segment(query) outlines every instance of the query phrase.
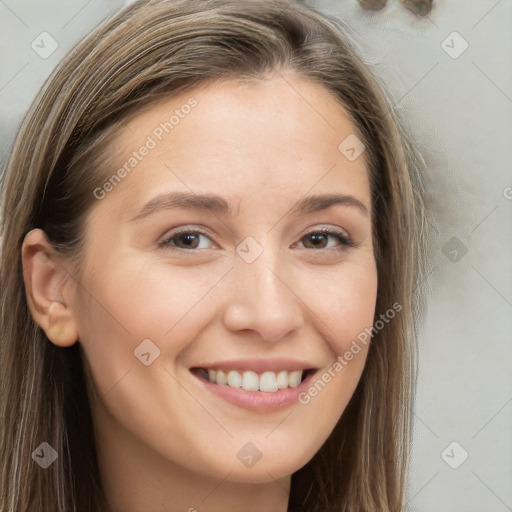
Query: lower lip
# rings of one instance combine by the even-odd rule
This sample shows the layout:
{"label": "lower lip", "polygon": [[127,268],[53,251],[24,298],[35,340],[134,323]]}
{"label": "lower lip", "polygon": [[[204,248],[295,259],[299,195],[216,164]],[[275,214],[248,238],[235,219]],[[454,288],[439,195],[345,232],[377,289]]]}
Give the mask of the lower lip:
{"label": "lower lip", "polygon": [[203,384],[211,393],[222,398],[228,402],[242,408],[260,411],[266,411],[279,410],[299,402],[298,398],[301,393],[307,390],[315,373],[310,374],[296,387],[292,388],[288,388],[274,392],[246,391],[240,388],[234,388],[227,385],[221,385],[215,384],[192,372]]}

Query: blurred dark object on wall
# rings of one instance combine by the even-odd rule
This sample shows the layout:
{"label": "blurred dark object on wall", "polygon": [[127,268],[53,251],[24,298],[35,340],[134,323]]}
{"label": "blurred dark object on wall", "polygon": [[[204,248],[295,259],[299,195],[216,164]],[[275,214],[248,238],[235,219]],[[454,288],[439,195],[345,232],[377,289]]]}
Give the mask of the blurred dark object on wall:
{"label": "blurred dark object on wall", "polygon": [[[431,12],[433,5],[433,0],[399,0],[402,5],[410,11],[416,15],[421,17],[427,15]],[[383,8],[387,4],[387,0],[359,0],[360,5],[367,10],[377,11]]]}

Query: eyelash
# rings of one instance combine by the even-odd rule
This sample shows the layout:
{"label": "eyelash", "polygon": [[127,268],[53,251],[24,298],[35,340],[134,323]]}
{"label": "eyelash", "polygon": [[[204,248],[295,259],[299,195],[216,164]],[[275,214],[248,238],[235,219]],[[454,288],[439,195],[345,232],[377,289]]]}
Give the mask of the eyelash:
{"label": "eyelash", "polygon": [[341,246],[346,247],[351,247],[351,248],[355,247],[355,244],[351,238],[347,235],[345,235],[342,231],[332,228],[318,228],[304,235],[301,239],[314,234],[319,234],[317,233],[328,235],[333,237],[337,239]]}
{"label": "eyelash", "polygon": [[[343,246],[337,250],[342,250],[347,247],[354,248],[355,244],[351,238],[340,231],[332,228],[319,228],[304,235],[301,240],[313,234],[323,234],[331,236],[337,239],[341,246]],[[193,252],[201,249],[187,249],[175,247],[171,242],[181,235],[188,234],[200,234],[210,238],[209,233],[197,228],[192,229],[187,229],[175,233],[158,243],[158,247],[179,251]],[[336,248],[320,248],[320,250],[331,250]]]}

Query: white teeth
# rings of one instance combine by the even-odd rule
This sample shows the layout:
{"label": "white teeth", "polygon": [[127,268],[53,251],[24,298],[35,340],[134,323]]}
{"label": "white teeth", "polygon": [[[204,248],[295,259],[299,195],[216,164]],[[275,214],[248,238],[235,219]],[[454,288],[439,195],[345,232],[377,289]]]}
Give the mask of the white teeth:
{"label": "white teeth", "polygon": [[204,376],[208,375],[208,380],[213,383],[220,385],[226,385],[236,388],[241,388],[246,391],[274,392],[292,387],[297,387],[302,381],[303,370],[297,370],[289,372],[284,370],[278,372],[268,371],[264,372],[260,375],[253,371],[240,372],[233,369],[227,373],[222,370],[210,370],[201,370],[200,373]]}
{"label": "white teeth", "polygon": [[242,383],[242,379],[239,372],[233,370],[228,373],[228,386],[236,388],[240,388]]}
{"label": "white teeth", "polygon": [[268,371],[261,374],[259,386],[261,392],[274,392],[278,390],[278,388],[276,380],[276,376],[275,372]]}
{"label": "white teeth", "polygon": [[[226,385],[228,381],[225,372],[221,370],[216,370],[218,371],[213,370],[214,374],[213,380],[211,377],[210,380],[211,382],[215,382],[220,385]],[[216,374],[216,376],[215,377],[215,372]]]}
{"label": "white teeth", "polygon": [[284,371],[280,371],[277,375],[277,385],[279,389],[286,389],[288,386],[288,372]]}
{"label": "white teeth", "polygon": [[259,389],[258,374],[254,372],[250,371],[247,371],[243,373],[242,382],[242,389],[243,389],[247,391],[258,391]]}
{"label": "white teeth", "polygon": [[302,376],[302,372],[301,370],[297,370],[297,371],[290,372],[288,379],[289,386],[292,387],[296,387],[300,384]]}

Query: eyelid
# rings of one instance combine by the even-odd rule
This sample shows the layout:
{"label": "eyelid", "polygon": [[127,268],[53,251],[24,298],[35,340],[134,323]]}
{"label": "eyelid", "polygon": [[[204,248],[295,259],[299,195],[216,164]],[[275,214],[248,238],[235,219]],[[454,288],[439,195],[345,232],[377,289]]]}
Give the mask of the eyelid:
{"label": "eyelid", "polygon": [[218,245],[213,239],[209,231],[208,231],[203,228],[195,226],[186,225],[184,226],[180,226],[166,232],[166,234],[162,237],[158,243],[158,247],[165,248],[170,248],[174,250],[183,251],[189,252],[189,253],[199,251],[196,249],[185,249],[178,247],[173,246],[170,244],[170,240],[182,234],[189,233],[196,234],[200,234],[205,236],[211,240],[212,244],[216,247],[218,247]]}
{"label": "eyelid", "polygon": [[[322,226],[317,226],[309,230],[301,236],[299,240],[291,245],[295,246],[305,237],[309,235],[317,233],[321,233],[338,238],[340,244],[344,247],[356,247],[356,245],[349,234],[343,229],[339,227],[329,226],[324,225]],[[325,249],[322,250],[330,250],[329,248]],[[330,248],[331,250],[336,248]]]}
{"label": "eyelid", "polygon": [[306,236],[309,234],[319,232],[323,232],[343,235],[343,236],[349,240],[350,236],[347,231],[340,227],[326,224],[322,224],[314,226],[310,229],[308,229],[306,233],[301,236]]}

